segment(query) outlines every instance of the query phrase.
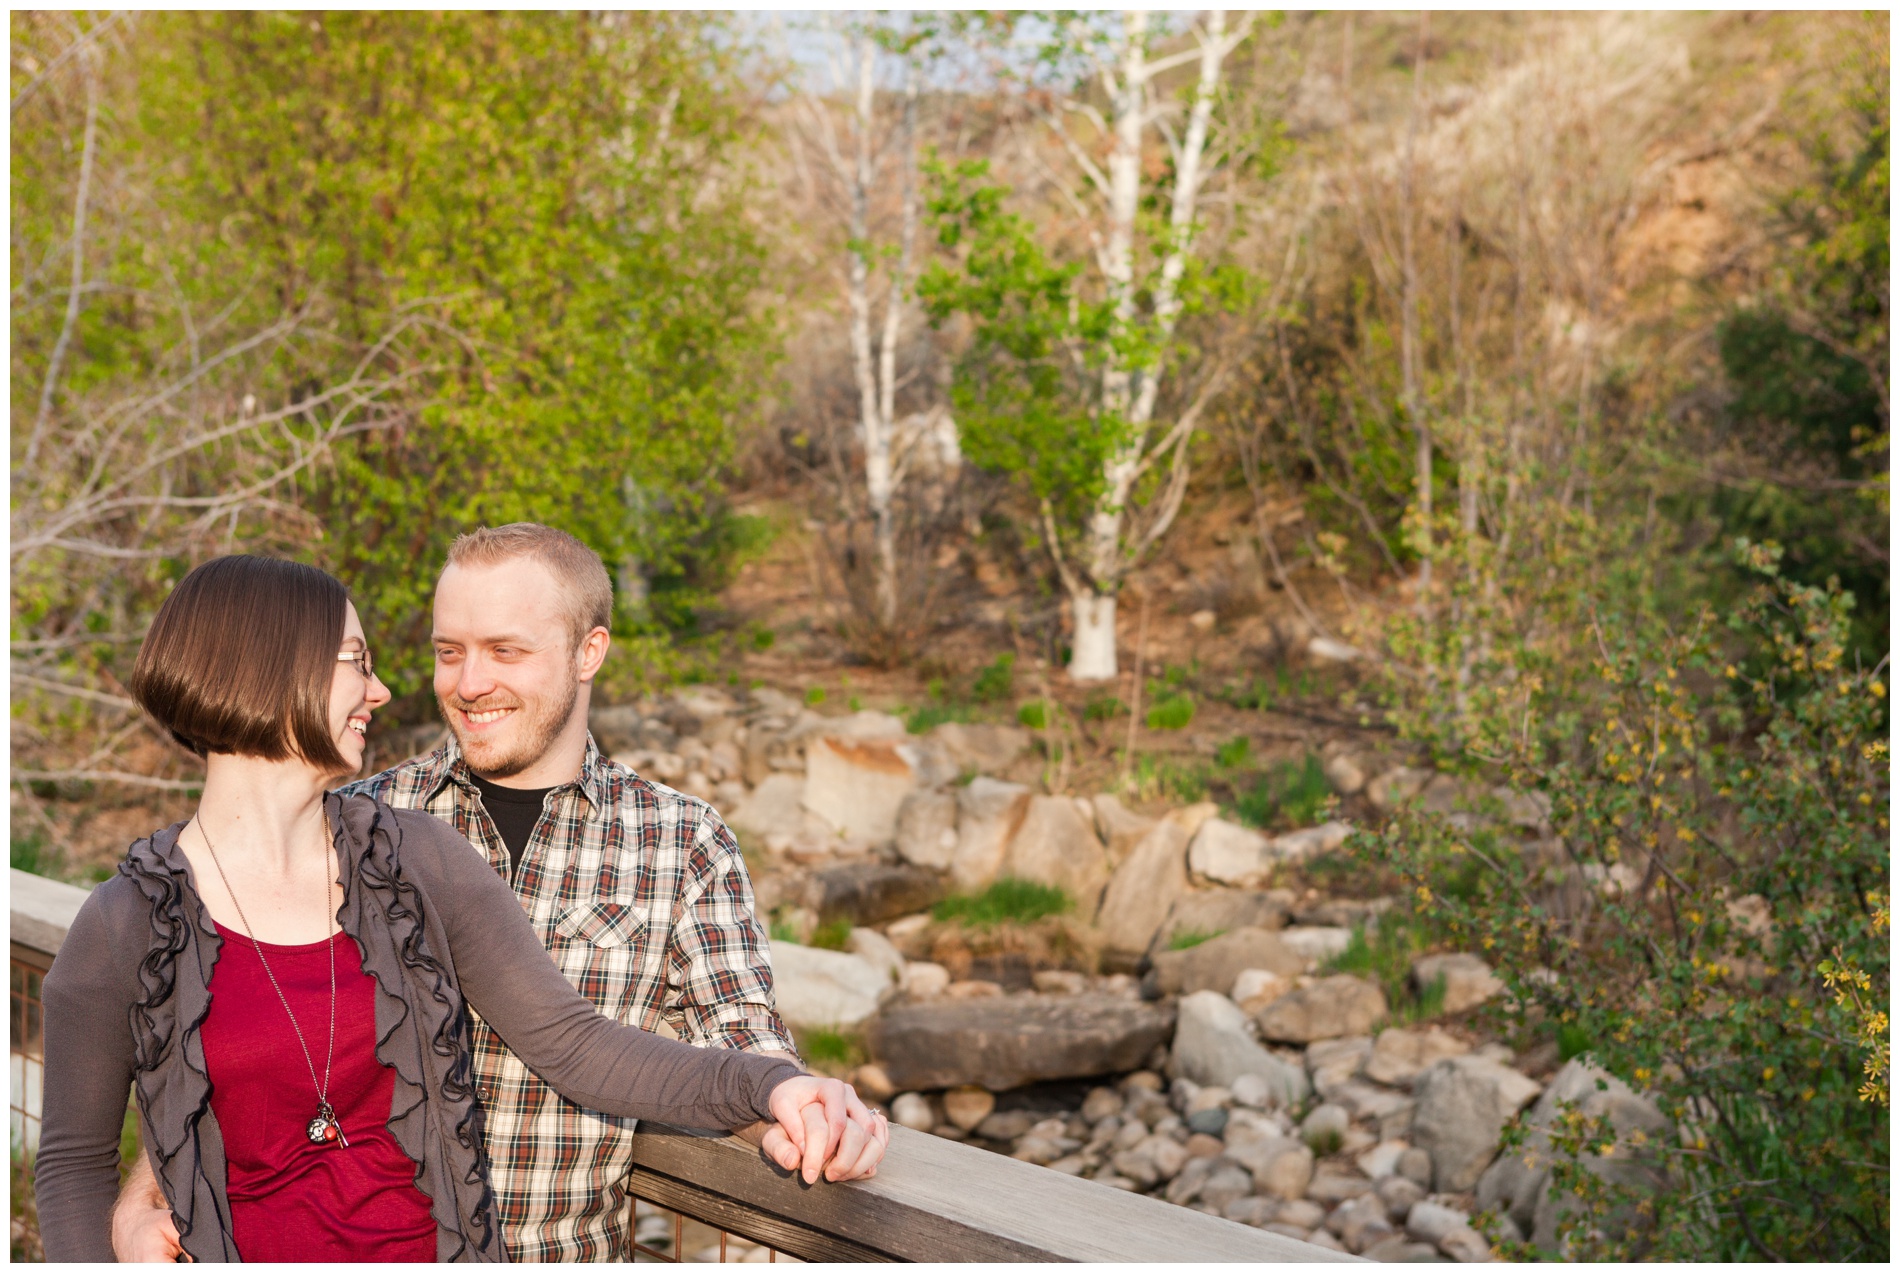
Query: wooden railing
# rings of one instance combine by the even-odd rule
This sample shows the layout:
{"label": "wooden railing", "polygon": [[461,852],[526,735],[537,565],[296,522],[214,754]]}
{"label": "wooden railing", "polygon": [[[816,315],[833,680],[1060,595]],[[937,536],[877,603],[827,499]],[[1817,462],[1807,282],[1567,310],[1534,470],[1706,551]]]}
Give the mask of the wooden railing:
{"label": "wooden railing", "polygon": [[[646,1123],[636,1141],[633,1196],[745,1241],[807,1261],[1316,1262],[1354,1257],[904,1128],[893,1126],[890,1149],[875,1177],[861,1182],[810,1185],[768,1163],[755,1148],[733,1137]],[[28,1147],[37,1142],[38,970],[50,965],[85,891],[12,871],[11,933],[15,984],[12,1039],[14,1144]]]}

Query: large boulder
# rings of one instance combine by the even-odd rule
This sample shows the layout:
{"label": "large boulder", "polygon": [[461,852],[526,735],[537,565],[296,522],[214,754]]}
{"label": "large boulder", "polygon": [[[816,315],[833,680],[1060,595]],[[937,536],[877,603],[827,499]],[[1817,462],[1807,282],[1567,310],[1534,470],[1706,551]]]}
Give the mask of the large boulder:
{"label": "large boulder", "polygon": [[875,1015],[881,1003],[897,991],[886,970],[856,955],[774,940],[770,943],[775,1001],[780,1014],[795,1031],[800,1028],[851,1029]]}
{"label": "large boulder", "polygon": [[1273,1041],[1304,1044],[1351,1035],[1367,1035],[1387,1014],[1386,999],[1378,986],[1362,978],[1344,974],[1321,979],[1304,988],[1278,998],[1264,1007],[1255,1019],[1262,1037]]}
{"label": "large boulder", "polygon": [[1090,801],[1097,831],[1107,850],[1111,868],[1119,866],[1157,823],[1157,819],[1138,814],[1126,809],[1115,796],[1105,793],[1094,795]]}
{"label": "large boulder", "polygon": [[1031,791],[1025,786],[980,776],[958,791],[958,839],[949,870],[954,887],[971,892],[982,890],[999,876],[1010,840],[1028,812]]}
{"label": "large boulder", "polygon": [[775,834],[796,835],[805,812],[803,805],[805,782],[801,775],[789,773],[771,773],[758,784],[744,800],[724,811],[724,819],[735,832],[762,837]]}
{"label": "large boulder", "polygon": [[[1521,1149],[1495,1160],[1477,1182],[1478,1207],[1507,1215],[1544,1250],[1557,1253],[1557,1224],[1576,1203],[1567,1196],[1552,1197],[1549,1185],[1554,1152],[1549,1130],[1565,1108],[1574,1108],[1587,1119],[1607,1118],[1619,1142],[1608,1155],[1585,1157],[1581,1164],[1594,1175],[1630,1190],[1655,1190],[1663,1180],[1652,1156],[1642,1150],[1639,1140],[1652,1140],[1667,1131],[1668,1121],[1658,1107],[1606,1071],[1579,1058],[1566,1063],[1524,1118],[1526,1133]],[[1634,1217],[1624,1215],[1612,1217],[1617,1227],[1626,1229]]]}
{"label": "large boulder", "polygon": [[1165,819],[1154,824],[1121,862],[1107,884],[1097,921],[1106,949],[1129,957],[1146,951],[1175,901],[1187,888],[1186,850],[1187,836],[1177,823]]}
{"label": "large boulder", "polygon": [[1208,889],[1182,892],[1166,912],[1166,918],[1154,934],[1154,947],[1163,948],[1178,935],[1191,933],[1216,934],[1247,928],[1256,928],[1277,931],[1286,927],[1289,895],[1285,890]]}
{"label": "large boulder", "polygon": [[1271,839],[1266,848],[1266,853],[1273,862],[1299,862],[1330,852],[1346,842],[1352,831],[1350,824],[1338,821],[1330,821],[1318,826],[1293,831]]}
{"label": "large boulder", "polygon": [[972,770],[978,774],[993,775],[1004,771],[1029,745],[1029,731],[1015,726],[954,722],[948,722],[931,729],[926,735],[940,747],[952,768],[952,775]]}
{"label": "large boulder", "polygon": [[1304,961],[1281,943],[1277,934],[1264,929],[1243,928],[1219,935],[1184,950],[1159,951],[1152,957],[1150,973],[1144,982],[1144,992],[1157,995],[1182,995],[1211,989],[1225,995],[1234,985],[1241,971],[1261,968],[1291,979],[1304,971]]}
{"label": "large boulder", "polygon": [[867,1037],[869,1049],[899,1089],[936,1089],[971,1083],[998,1091],[1037,1081],[1080,1078],[1138,1069],[1175,1028],[1173,1005],[1144,1003],[1119,996],[1091,993],[1076,995],[1025,994],[979,999],[952,999],[896,1005],[875,1018]]}
{"label": "large boulder", "polygon": [[842,833],[851,842],[864,845],[885,845],[895,840],[898,813],[906,798],[921,785],[918,777],[923,758],[918,748],[900,738],[858,738],[825,733],[807,741],[804,805]]}
{"label": "large boulder", "polygon": [[940,873],[903,863],[889,864],[875,859],[842,863],[816,870],[805,881],[801,900],[824,922],[846,919],[857,925],[877,924],[927,909],[945,896],[945,879]]}
{"label": "large boulder", "polygon": [[947,871],[952,866],[958,841],[957,832],[958,803],[956,794],[950,791],[932,789],[913,792],[900,806],[897,819],[896,846],[900,858],[911,865],[937,871]]}
{"label": "large boulder", "polygon": [[1459,1193],[1473,1187],[1497,1153],[1500,1136],[1506,1123],[1539,1094],[1540,1085],[1515,1070],[1481,1056],[1467,1055],[1440,1060],[1424,1070],[1415,1081],[1411,1142],[1429,1153],[1433,1163],[1433,1189],[1440,1193]]}
{"label": "large boulder", "polygon": [[1276,860],[1268,853],[1269,837],[1248,828],[1214,817],[1206,820],[1195,834],[1189,846],[1188,861],[1190,871],[1198,878],[1216,884],[1249,888],[1264,881]]}
{"label": "large boulder", "polygon": [[1078,913],[1086,920],[1094,919],[1108,876],[1106,853],[1094,832],[1092,813],[1077,800],[1059,796],[1032,796],[1023,818],[1008,842],[1000,874],[1060,888],[1075,900]]}
{"label": "large boulder", "polygon": [[1224,995],[1209,989],[1188,994],[1180,1002],[1172,1050],[1173,1072],[1204,1085],[1231,1088],[1242,1075],[1255,1075],[1265,1081],[1270,1101],[1292,1107],[1306,1098],[1310,1089],[1303,1067],[1289,1063],[1274,1055],[1252,1037],[1243,1012]]}
{"label": "large boulder", "polygon": [[1436,1027],[1418,1030],[1395,1028],[1384,1031],[1376,1039],[1365,1069],[1366,1076],[1374,1081],[1396,1087],[1410,1088],[1420,1073],[1439,1060],[1470,1053],[1471,1045]]}
{"label": "large boulder", "polygon": [[1441,980],[1444,988],[1443,1011],[1449,1014],[1459,1013],[1478,1006],[1504,991],[1505,986],[1485,961],[1467,952],[1425,956],[1414,962],[1412,973],[1413,981],[1422,990]]}

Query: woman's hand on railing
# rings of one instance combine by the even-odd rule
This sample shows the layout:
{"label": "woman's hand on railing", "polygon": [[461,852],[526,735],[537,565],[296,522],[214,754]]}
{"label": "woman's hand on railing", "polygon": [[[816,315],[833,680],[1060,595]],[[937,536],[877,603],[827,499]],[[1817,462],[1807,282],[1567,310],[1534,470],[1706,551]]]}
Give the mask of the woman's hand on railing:
{"label": "woman's hand on railing", "polygon": [[869,1110],[851,1087],[835,1079],[804,1075],[781,1082],[772,1092],[768,1103],[775,1123],[767,1128],[760,1149],[787,1171],[800,1170],[807,1185],[815,1183],[821,1175],[831,1182],[860,1179],[873,1175],[890,1139],[885,1117]]}

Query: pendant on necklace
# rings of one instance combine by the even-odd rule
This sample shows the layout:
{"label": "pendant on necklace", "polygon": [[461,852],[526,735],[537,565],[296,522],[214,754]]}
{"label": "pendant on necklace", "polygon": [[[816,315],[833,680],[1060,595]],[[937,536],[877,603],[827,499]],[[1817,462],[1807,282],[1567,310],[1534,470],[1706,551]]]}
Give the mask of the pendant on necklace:
{"label": "pendant on necklace", "polygon": [[318,1145],[340,1142],[344,1147],[348,1146],[347,1139],[343,1137],[339,1123],[331,1106],[327,1101],[322,1101],[319,1106],[317,1114],[309,1123],[306,1130],[308,1139],[313,1143]]}

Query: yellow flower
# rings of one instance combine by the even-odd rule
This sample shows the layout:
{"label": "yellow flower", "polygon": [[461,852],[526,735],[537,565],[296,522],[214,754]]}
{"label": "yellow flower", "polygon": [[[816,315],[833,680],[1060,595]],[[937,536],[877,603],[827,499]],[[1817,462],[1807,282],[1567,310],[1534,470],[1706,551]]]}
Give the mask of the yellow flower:
{"label": "yellow flower", "polygon": [[1878,680],[1870,681],[1869,688],[1869,693],[1876,699],[1884,698],[1885,692],[1884,684]]}

